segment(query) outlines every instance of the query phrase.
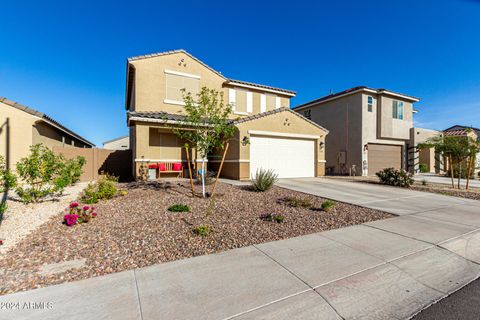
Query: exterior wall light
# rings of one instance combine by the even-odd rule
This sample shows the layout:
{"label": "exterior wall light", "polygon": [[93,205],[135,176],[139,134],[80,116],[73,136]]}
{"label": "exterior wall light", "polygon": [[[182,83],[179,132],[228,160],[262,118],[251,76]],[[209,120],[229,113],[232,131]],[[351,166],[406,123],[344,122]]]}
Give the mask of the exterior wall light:
{"label": "exterior wall light", "polygon": [[250,142],[249,138],[246,136],[244,136],[242,140],[242,145],[245,146],[249,144]]}

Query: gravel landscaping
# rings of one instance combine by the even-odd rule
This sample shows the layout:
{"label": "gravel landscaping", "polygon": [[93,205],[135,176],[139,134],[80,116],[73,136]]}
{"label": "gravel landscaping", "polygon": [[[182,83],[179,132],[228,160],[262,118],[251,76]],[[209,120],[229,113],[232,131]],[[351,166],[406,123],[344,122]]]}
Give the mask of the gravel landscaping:
{"label": "gravel landscaping", "polygon": [[41,202],[37,203],[24,204],[11,192],[7,201],[8,208],[4,215],[0,225],[0,239],[3,240],[3,245],[0,246],[0,254],[4,254],[8,249],[12,247],[24,237],[37,228],[51,217],[59,214],[72,201],[78,198],[81,191],[85,187],[87,183],[77,183],[77,184],[66,188],[62,196],[51,198],[47,198]]}
{"label": "gravel landscaping", "polygon": [[[211,199],[193,198],[187,181],[175,181],[164,183],[134,183],[121,185],[129,191],[126,195],[96,204],[97,218],[88,223],[68,227],[62,224],[63,213],[57,214],[8,251],[0,260],[0,294],[4,294],[112,273],[194,256],[207,254],[244,246],[308,234],[390,217],[387,213],[337,202],[331,211],[325,212],[321,208],[324,199],[285,189],[274,187],[266,192],[254,192],[243,186],[233,186],[221,183],[217,185],[218,195]],[[52,265],[72,260],[85,262],[76,267],[65,271]],[[201,225],[211,226],[210,235],[202,237],[194,233],[192,229]],[[175,204],[189,205],[190,212],[171,212],[166,209]],[[282,219],[259,219],[266,214],[283,215],[283,222],[275,222]],[[287,197],[305,200],[301,201],[283,201]],[[41,272],[46,269],[62,271],[55,273]],[[195,188],[200,193],[200,185]]]}

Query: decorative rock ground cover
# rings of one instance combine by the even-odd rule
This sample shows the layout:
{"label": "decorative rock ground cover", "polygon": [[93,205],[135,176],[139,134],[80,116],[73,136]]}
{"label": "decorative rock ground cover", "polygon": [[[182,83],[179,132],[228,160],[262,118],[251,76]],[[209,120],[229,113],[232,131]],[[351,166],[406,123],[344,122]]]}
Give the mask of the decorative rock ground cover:
{"label": "decorative rock ground cover", "polygon": [[[87,223],[68,227],[62,223],[65,211],[57,214],[0,257],[0,294],[4,294],[103,275],[189,257],[207,254],[244,246],[308,234],[390,217],[387,213],[337,202],[332,210],[325,212],[321,208],[324,199],[277,187],[265,192],[253,192],[244,187],[218,183],[218,194],[212,199],[193,198],[187,181],[166,183],[135,183],[122,185],[129,191],[127,195],[96,204],[97,218]],[[310,200],[312,208],[288,206],[282,199],[288,197],[296,197]],[[71,263],[73,267],[65,271],[60,268],[60,272],[45,272],[45,265],[58,264],[69,266],[63,262],[72,261],[85,261],[81,264]],[[188,204],[190,212],[173,212],[166,210],[173,204]],[[210,226],[209,236],[198,236],[192,229],[202,225]],[[266,214],[282,215],[282,222],[259,218]],[[200,194],[200,186],[195,190]]]}

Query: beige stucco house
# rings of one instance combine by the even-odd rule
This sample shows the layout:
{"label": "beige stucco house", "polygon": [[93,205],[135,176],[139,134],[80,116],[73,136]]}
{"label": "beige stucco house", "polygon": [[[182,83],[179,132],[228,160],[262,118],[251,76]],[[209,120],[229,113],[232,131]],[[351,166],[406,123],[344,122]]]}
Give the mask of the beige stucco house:
{"label": "beige stucco house", "polygon": [[94,144],[75,133],[45,114],[13,101],[0,97],[0,155],[6,157],[9,168],[14,168],[14,165],[22,158],[28,156],[30,146],[36,144],[41,143],[52,149],[54,146],[67,147],[92,148]]}
{"label": "beige stucco house", "polygon": [[103,142],[103,148],[109,150],[127,150],[129,149],[130,139],[128,135],[124,136],[113,139]]}
{"label": "beige stucco house", "polygon": [[[182,88],[194,95],[204,86],[222,92],[226,104],[231,104],[233,111],[231,124],[237,128],[235,135],[231,141],[222,172],[222,176],[234,179],[246,180],[251,178],[258,168],[273,169],[282,177],[310,177],[324,175],[324,142],[328,131],[321,126],[290,110],[290,99],[296,95],[294,91],[248,82],[230,79],[207,65],[183,50],[172,51],[129,58],[127,63],[126,105],[131,149],[133,153],[134,173],[138,175],[141,164],[164,162],[182,162],[186,164],[187,158],[183,147],[184,142],[172,133],[172,126],[186,126],[182,119],[183,109]],[[212,154],[206,161],[209,170],[217,170],[220,162],[219,154]],[[204,159],[195,159],[198,163]]]}
{"label": "beige stucco house", "polygon": [[327,174],[373,175],[385,167],[403,168],[407,170],[410,135],[410,131],[413,126],[414,103],[419,101],[418,98],[384,89],[375,89],[363,86],[359,86],[335,94],[331,94],[295,107],[294,110],[329,130],[326,140],[326,162]]}

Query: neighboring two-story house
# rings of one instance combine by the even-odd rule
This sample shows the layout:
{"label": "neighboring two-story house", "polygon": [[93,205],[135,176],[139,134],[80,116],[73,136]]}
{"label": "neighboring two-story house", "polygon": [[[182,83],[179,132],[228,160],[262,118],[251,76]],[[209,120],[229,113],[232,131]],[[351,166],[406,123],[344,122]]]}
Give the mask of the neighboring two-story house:
{"label": "neighboring two-story house", "polygon": [[363,86],[359,86],[314,100],[298,106],[292,109],[308,118],[330,131],[326,139],[326,163],[327,173],[334,174],[372,175],[386,167],[402,168],[407,169],[410,135],[413,124],[414,103],[420,99],[384,89],[374,89]]}
{"label": "neighboring two-story house", "polygon": [[[187,159],[183,142],[172,131],[172,126],[189,126],[182,120],[183,108],[182,89],[195,95],[203,86],[223,92],[224,102],[232,105],[233,111],[231,124],[237,128],[235,135],[231,140],[221,176],[234,179],[250,179],[259,168],[272,169],[281,177],[311,177],[323,175],[325,162],[324,152],[325,138],[328,132],[325,128],[290,110],[290,99],[296,95],[294,91],[227,78],[223,75],[183,50],[177,50],[129,58],[127,62],[126,104],[130,143],[133,154],[134,174],[138,176],[141,165],[146,163],[179,162],[186,164]],[[208,170],[217,170],[221,160],[216,153],[207,159],[196,159],[197,162],[208,161]],[[195,157],[192,153],[189,158]]]}

